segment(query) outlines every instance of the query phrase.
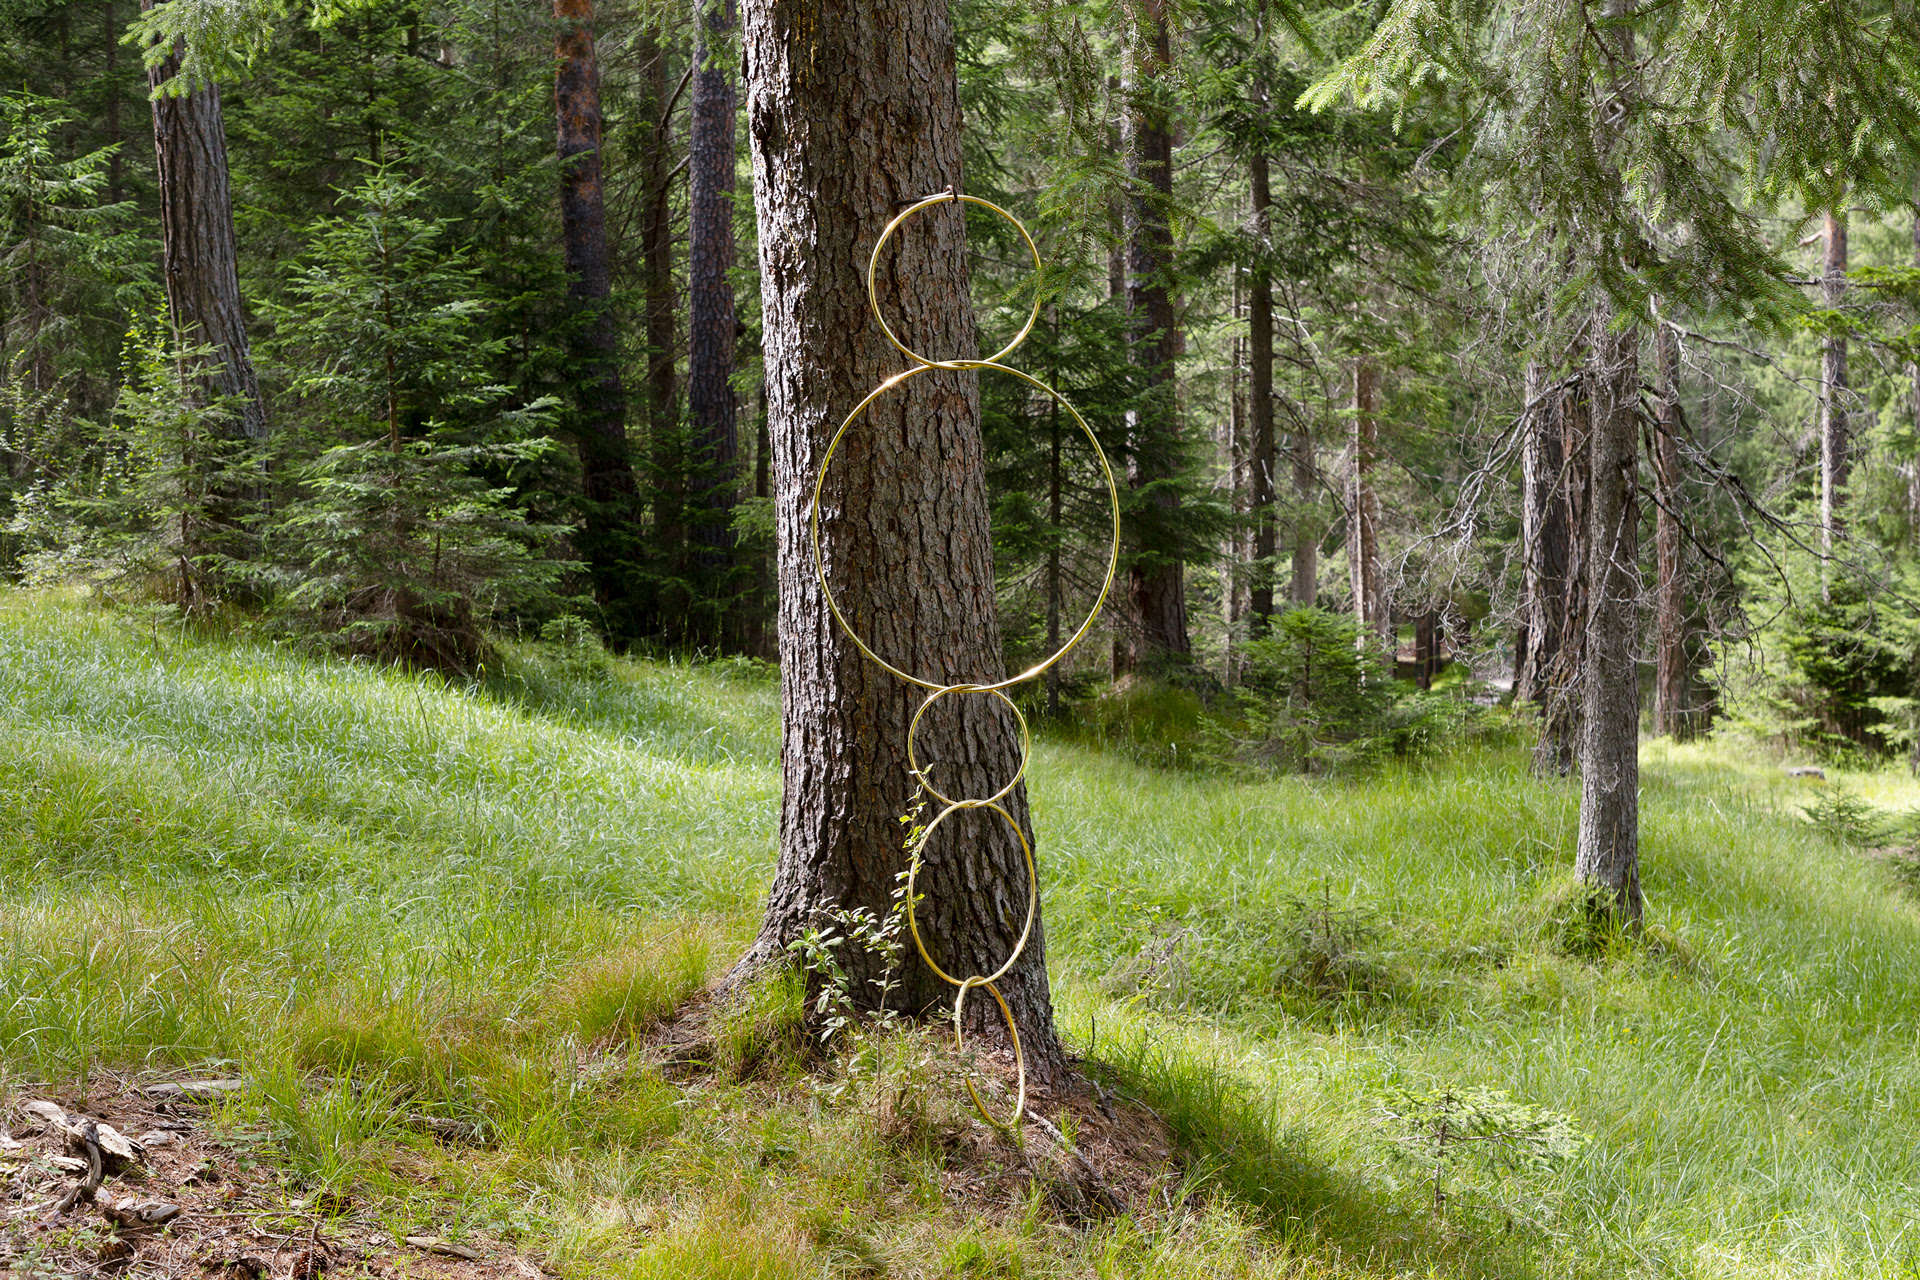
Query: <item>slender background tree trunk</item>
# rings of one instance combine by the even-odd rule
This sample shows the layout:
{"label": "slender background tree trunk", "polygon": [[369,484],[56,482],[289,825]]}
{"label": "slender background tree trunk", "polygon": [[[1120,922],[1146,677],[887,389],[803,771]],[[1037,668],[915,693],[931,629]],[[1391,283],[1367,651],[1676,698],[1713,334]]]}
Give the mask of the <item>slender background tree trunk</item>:
{"label": "slender background tree trunk", "polygon": [[1638,858],[1638,692],[1635,657],[1635,618],[1639,593],[1637,484],[1639,375],[1637,331],[1609,332],[1603,315],[1596,324],[1593,358],[1591,494],[1588,516],[1588,607],[1581,749],[1582,796],[1575,873],[1589,888],[1598,911],[1635,926],[1643,910]]}
{"label": "slender background tree trunk", "polygon": [[[1541,640],[1551,659],[1536,662],[1536,696],[1542,707],[1541,729],[1531,765],[1536,776],[1567,776],[1573,769],[1580,741],[1588,611],[1590,412],[1591,372],[1582,368],[1590,343],[1578,335],[1569,350],[1569,364],[1581,373],[1550,398],[1551,420],[1547,429],[1557,442],[1544,445],[1546,458],[1556,462],[1541,535],[1542,590],[1557,588],[1557,602],[1542,601],[1542,625],[1555,624],[1555,631]],[[1551,576],[1557,565],[1558,582]]]}
{"label": "slender background tree trunk", "polygon": [[1414,663],[1416,686],[1422,690],[1431,690],[1438,669],[1437,612],[1429,606],[1416,615],[1414,622]]}
{"label": "slender background tree trunk", "polygon": [[[1126,164],[1132,190],[1126,203],[1127,291],[1134,362],[1146,372],[1146,403],[1131,415],[1129,481],[1137,490],[1173,477],[1180,436],[1174,362],[1179,350],[1179,333],[1167,278],[1173,257],[1167,206],[1172,192],[1172,135],[1164,81],[1172,69],[1167,0],[1132,0],[1145,38],[1129,59],[1128,108],[1124,117]],[[1164,517],[1152,521],[1162,527],[1156,545],[1130,567],[1128,585],[1133,624],[1128,667],[1165,668],[1189,655],[1183,565],[1168,545]],[[1157,518],[1178,506],[1177,496],[1162,487],[1149,500]]]}
{"label": "slender background tree trunk", "polygon": [[690,491],[699,514],[692,535],[694,556],[710,572],[725,569],[732,549],[733,472],[737,453],[735,400],[732,385],[737,315],[730,273],[734,260],[733,216],[735,96],[732,67],[727,60],[736,19],[733,0],[701,0],[696,42],[689,140],[688,359],[687,389],[690,433]]}
{"label": "slender background tree trunk", "polygon": [[[1848,342],[1844,334],[1823,338],[1820,419],[1820,514],[1823,550],[1831,554],[1835,534],[1843,530],[1845,497],[1850,461],[1846,397],[1848,393]],[[1846,210],[1827,210],[1824,220],[1824,267],[1822,281],[1822,304],[1830,310],[1841,306],[1845,296],[1848,254]]]}
{"label": "slender background tree trunk", "polygon": [[[1249,634],[1264,635],[1274,612],[1274,561],[1277,551],[1277,527],[1275,499],[1277,459],[1275,441],[1273,385],[1273,295],[1268,269],[1263,258],[1250,272],[1248,293],[1249,403],[1251,442],[1250,490],[1248,503],[1254,527]],[[1268,252],[1270,195],[1268,159],[1264,153],[1255,153],[1251,163],[1251,199],[1255,231],[1262,254]]]}
{"label": "slender background tree trunk", "polygon": [[[1048,515],[1049,538],[1046,569],[1045,645],[1048,653],[1056,652],[1062,641],[1063,583],[1061,549],[1065,535],[1063,425],[1060,403],[1049,396]],[[1045,675],[1047,716],[1055,719],[1061,712],[1060,688],[1062,664],[1054,664]],[[1061,377],[1057,356],[1060,349],[1060,330],[1057,304],[1048,304],[1047,321],[1057,359],[1049,373],[1049,386],[1060,386]]]}
{"label": "slender background tree trunk", "polygon": [[1680,506],[1678,436],[1681,428],[1678,340],[1672,329],[1662,324],[1656,335],[1656,355],[1660,385],[1653,461],[1658,507],[1655,518],[1656,582],[1656,671],[1653,733],[1685,741],[1692,736],[1683,567],[1683,542],[1679,514]]}
{"label": "slender background tree trunk", "polygon": [[1377,373],[1367,361],[1356,360],[1352,370],[1351,469],[1348,498],[1348,548],[1353,606],[1357,623],[1363,634],[1370,631],[1390,644],[1392,627],[1387,612],[1377,541],[1378,506],[1372,478],[1377,448]]}
{"label": "slender background tree trunk", "polygon": [[1293,519],[1291,533],[1289,598],[1293,604],[1310,606],[1317,603],[1319,530],[1316,516],[1318,491],[1312,437],[1305,421],[1296,421],[1289,443]]}
{"label": "slender background tree trunk", "polygon": [[104,7],[104,28],[106,36],[104,55],[104,66],[107,94],[105,106],[107,143],[114,148],[108,167],[108,202],[116,205],[123,200],[123,170],[120,84],[117,69],[121,33],[113,0],[106,0]]}
{"label": "slender background tree trunk", "polygon": [[[650,196],[641,249],[644,276],[648,450],[653,477],[653,554],[675,570],[684,534],[681,523],[685,494],[682,480],[683,448],[677,392],[678,324],[673,240],[672,189],[682,165],[674,159],[673,116],[685,79],[672,84],[670,50],[656,27],[646,27],[640,35],[640,54],[647,71],[641,114],[650,161]],[[656,616],[651,624],[659,628],[667,619]]]}
{"label": "slender background tree trunk", "polygon": [[[898,206],[963,183],[954,39],[944,0],[849,6],[825,15],[790,0],[747,0],[742,27],[756,198],[779,558],[784,793],[778,862],[761,933],[744,965],[778,959],[786,943],[831,906],[888,912],[916,787],[907,773],[907,722],[925,695],[869,663],[835,626],[815,581],[808,518],[809,497],[825,446],[847,412],[878,385],[910,367],[870,322],[864,272],[873,245]],[[1003,674],[975,375],[924,373],[884,394],[845,441],[828,478],[821,514],[825,563],[843,612],[875,651],[902,668],[938,682],[993,681]],[[1023,921],[1029,888],[1016,839],[995,813],[971,810],[948,819],[925,850],[920,927],[941,966],[957,975],[992,973],[1010,953]],[[961,205],[924,210],[897,238],[878,271],[879,302],[904,340],[933,359],[977,352]],[[1015,727],[995,699],[954,694],[928,714],[917,742],[937,786],[956,798],[994,793],[1019,767]],[[999,984],[1016,1017],[1031,1068],[1041,1081],[1064,1080],[1064,1063],[1053,1027],[1042,926],[1038,923],[1019,963]],[[903,1006],[937,1013],[955,995],[908,950]],[[873,999],[874,960],[843,949],[857,999]],[[990,998],[977,992],[968,1004],[969,1021],[992,1035],[1000,1017]],[[1019,823],[1028,823],[1024,789],[1005,802]]]}
{"label": "slender background tree trunk", "polygon": [[[1225,630],[1223,681],[1230,687],[1237,681],[1238,643],[1245,630],[1241,623],[1251,615],[1251,585],[1246,568],[1252,556],[1251,517],[1251,440],[1250,413],[1247,402],[1249,343],[1245,334],[1236,334],[1232,347],[1225,446],[1228,463],[1228,478],[1234,522],[1223,541],[1224,557],[1220,572]],[[1233,317],[1237,322],[1243,311],[1244,291],[1237,275],[1232,295]]]}
{"label": "slender background tree trunk", "polygon": [[1562,612],[1566,604],[1567,510],[1562,471],[1564,462],[1558,410],[1561,392],[1547,389],[1545,372],[1540,364],[1530,363],[1527,371],[1528,405],[1522,456],[1522,521],[1524,654],[1516,665],[1515,700],[1545,703],[1563,629]]}
{"label": "slender background tree trunk", "polygon": [[578,387],[573,429],[581,464],[585,515],[582,549],[602,605],[622,612],[629,592],[621,564],[632,557],[630,545],[636,488],[626,436],[623,391],[611,297],[611,282],[602,176],[602,116],[592,0],[555,0],[555,100],[558,156],[562,166],[560,208],[569,297],[577,322],[570,335],[569,356]]}
{"label": "slender background tree trunk", "polygon": [[[209,84],[179,96],[156,95],[152,107],[161,218],[163,277],[174,331],[182,345],[212,345],[215,354],[200,372],[207,398],[228,398],[236,414],[235,434],[254,441],[265,438],[266,426],[240,297],[225,134],[218,85]],[[179,68],[178,53],[149,70],[150,85],[158,92]],[[143,11],[152,9],[154,0],[142,0]]]}
{"label": "slender background tree trunk", "polygon": [[[1907,472],[1909,533],[1913,545],[1920,546],[1920,451],[1910,461]],[[1920,450],[1920,362],[1909,363],[1909,375],[1912,401],[1911,406],[1916,444],[1916,449]],[[1916,209],[1912,224],[1913,262],[1920,269],[1920,209]],[[1920,760],[1920,739],[1915,744],[1916,758]]]}

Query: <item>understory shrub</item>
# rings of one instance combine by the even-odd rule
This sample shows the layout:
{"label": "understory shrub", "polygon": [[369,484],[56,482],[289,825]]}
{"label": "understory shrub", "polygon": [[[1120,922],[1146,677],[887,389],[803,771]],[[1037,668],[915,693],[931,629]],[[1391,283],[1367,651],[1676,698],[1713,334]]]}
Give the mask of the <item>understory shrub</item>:
{"label": "understory shrub", "polygon": [[1362,634],[1354,617],[1303,605],[1274,616],[1268,634],[1248,642],[1242,651],[1245,663],[1237,695],[1244,722],[1237,726],[1222,721],[1213,742],[1215,752],[1228,759],[1289,771],[1330,772],[1387,759],[1415,757],[1483,728],[1484,711],[1454,694],[1422,692],[1392,676],[1391,656],[1373,633]]}
{"label": "understory shrub", "polygon": [[1752,576],[1747,585],[1753,613],[1766,619],[1751,646],[1729,646],[1724,658],[1726,699],[1736,728],[1789,749],[1810,750],[1830,759],[1904,754],[1920,763],[1920,619],[1902,602],[1914,596],[1913,566],[1887,566],[1890,582],[1838,561],[1822,569],[1804,556],[1781,556],[1779,577]]}
{"label": "understory shrub", "polygon": [[293,452],[286,471],[297,491],[274,512],[265,540],[288,606],[350,653],[446,669],[472,670],[486,651],[481,628],[491,618],[531,613],[551,604],[562,572],[575,567],[546,553],[568,530],[530,513],[518,483],[557,451],[549,435],[553,402],[515,403],[513,393],[489,378],[504,339],[484,337],[478,321],[490,298],[479,269],[451,241],[447,222],[423,215],[421,184],[377,166],[340,203],[347,211],[309,226],[309,249],[293,268],[285,301],[269,308],[278,334],[271,348],[289,382],[279,437]]}

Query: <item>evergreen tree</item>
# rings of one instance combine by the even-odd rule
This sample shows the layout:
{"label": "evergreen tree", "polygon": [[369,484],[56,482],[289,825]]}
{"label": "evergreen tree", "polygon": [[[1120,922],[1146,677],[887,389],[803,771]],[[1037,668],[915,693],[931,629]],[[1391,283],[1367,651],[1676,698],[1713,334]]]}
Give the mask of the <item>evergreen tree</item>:
{"label": "evergreen tree", "polygon": [[485,654],[484,622],[546,604],[563,565],[541,554],[559,529],[529,520],[510,483],[513,473],[552,450],[545,428],[552,401],[515,402],[511,389],[486,380],[505,338],[485,338],[477,319],[486,311],[487,289],[465,251],[447,245],[447,224],[420,211],[422,184],[382,164],[348,195],[354,212],[323,218],[309,229],[310,248],[291,273],[286,302],[271,309],[293,402],[282,452],[293,491],[274,513],[266,542],[290,602],[353,651],[435,667],[469,671]]}

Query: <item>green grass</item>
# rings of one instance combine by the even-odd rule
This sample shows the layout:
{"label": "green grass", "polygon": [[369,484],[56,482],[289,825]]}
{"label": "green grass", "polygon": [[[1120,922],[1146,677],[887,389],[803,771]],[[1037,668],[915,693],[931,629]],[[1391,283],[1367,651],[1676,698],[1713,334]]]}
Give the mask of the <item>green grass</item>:
{"label": "green grass", "polygon": [[[271,1145],[299,1188],[348,1190],[397,1230],[516,1238],[570,1276],[1068,1275],[1909,1276],[1920,1270],[1920,917],[1890,868],[1813,830],[1797,811],[1816,790],[1750,747],[1645,745],[1643,855],[1652,942],[1573,955],[1559,942],[1578,802],[1574,785],[1532,781],[1519,753],[1486,749],[1352,779],[1251,782],[1157,769],[1066,741],[1042,742],[1030,773],[1060,1025],[1103,1082],[1156,1107],[1189,1158],[1189,1207],[1063,1232],[1038,1203],[976,1215],[943,1200],[941,1128],[962,1120],[947,1063],[910,1035],[823,1070],[802,1070],[790,1050],[797,989],[768,990],[724,1034],[720,1075],[677,1085],[613,1052],[719,973],[750,937],[771,863],[779,793],[775,686],[734,668],[620,662],[587,650],[523,647],[475,687],[137,627],[57,595],[0,595],[0,1093],[15,1083],[233,1059],[256,1081],[224,1122]],[[1570,1159],[1527,1161],[1511,1141],[1450,1152],[1436,1215],[1432,1149],[1398,1119],[1404,1098],[1482,1089],[1565,1118],[1588,1139]],[[1833,779],[1890,814],[1920,807],[1920,786],[1892,771]],[[481,1146],[449,1150],[426,1134],[418,1116],[470,1125]]]}

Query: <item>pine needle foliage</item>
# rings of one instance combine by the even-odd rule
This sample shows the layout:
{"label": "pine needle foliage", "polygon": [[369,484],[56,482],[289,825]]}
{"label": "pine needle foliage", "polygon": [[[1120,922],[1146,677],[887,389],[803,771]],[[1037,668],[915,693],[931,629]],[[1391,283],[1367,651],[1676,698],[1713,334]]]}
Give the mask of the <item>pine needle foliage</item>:
{"label": "pine needle foliage", "polygon": [[[1759,136],[1777,122],[1753,115],[1745,132],[1730,131],[1707,88],[1713,53],[1739,5],[1632,4],[1558,0],[1503,5],[1482,0],[1404,0],[1393,5],[1363,46],[1304,92],[1299,101],[1316,112],[1344,102],[1392,108],[1401,127],[1415,114],[1455,121],[1462,175],[1473,179],[1501,218],[1575,262],[1565,300],[1584,297],[1589,283],[1608,294],[1621,315],[1645,315],[1655,297],[1687,297],[1697,313],[1778,327],[1801,306],[1739,180],[1760,165]],[[1751,100],[1752,81],[1734,84],[1722,75],[1722,101]]]}
{"label": "pine needle foliage", "polygon": [[480,628],[496,614],[541,606],[570,564],[543,553],[566,530],[531,520],[517,497],[512,478],[554,449],[545,431],[551,402],[516,403],[512,389],[487,381],[504,341],[481,332],[486,288],[462,249],[449,247],[446,223],[421,210],[419,183],[375,165],[343,201],[351,211],[321,220],[308,230],[310,247],[273,314],[302,429],[283,434],[299,496],[275,515],[267,547],[285,575],[286,601],[351,651],[440,669],[471,670],[488,652]]}
{"label": "pine needle foliage", "polygon": [[128,228],[132,206],[103,202],[113,147],[100,148],[69,157],[61,136],[75,121],[61,101],[24,91],[0,93],[0,370],[28,373],[37,390],[47,391],[57,378],[100,363],[111,365],[127,314],[140,312],[155,293],[149,242]]}

